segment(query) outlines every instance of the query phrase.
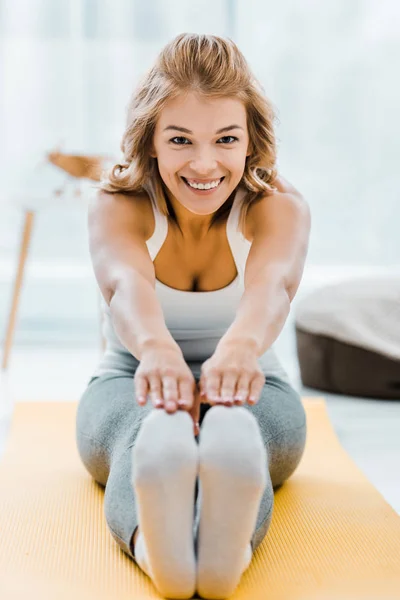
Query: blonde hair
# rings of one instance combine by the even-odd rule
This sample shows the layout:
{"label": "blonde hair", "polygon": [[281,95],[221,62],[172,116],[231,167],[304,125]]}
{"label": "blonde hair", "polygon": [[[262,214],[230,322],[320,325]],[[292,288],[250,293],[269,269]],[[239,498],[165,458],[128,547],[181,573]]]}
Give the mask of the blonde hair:
{"label": "blonde hair", "polygon": [[[250,147],[240,185],[244,186],[248,193],[243,197],[242,226],[250,203],[258,200],[264,195],[276,190],[272,183],[277,175],[276,164],[276,143],[273,125],[276,118],[272,105],[259,82],[254,76],[242,53],[231,39],[206,34],[184,33],[177,36],[163,48],[152,68],[145,73],[134,92],[128,105],[126,127],[121,144],[123,162],[112,166],[103,176],[99,188],[105,191],[142,195],[144,191],[155,199],[160,211],[177,223],[173,208],[166,193],[165,185],[160,175],[156,159],[150,156],[157,119],[167,101],[185,93],[193,92],[204,98],[216,98],[231,97],[242,101],[246,110]],[[234,196],[234,192],[213,216],[210,226],[225,219],[231,208]]]}

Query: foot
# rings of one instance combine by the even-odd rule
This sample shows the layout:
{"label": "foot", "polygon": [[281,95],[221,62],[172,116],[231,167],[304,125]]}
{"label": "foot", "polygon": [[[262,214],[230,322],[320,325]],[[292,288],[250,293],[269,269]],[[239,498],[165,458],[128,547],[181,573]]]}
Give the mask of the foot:
{"label": "foot", "polygon": [[133,543],[135,559],[140,568],[144,572],[153,580],[153,573],[152,573],[148,563],[147,552],[142,534],[141,533],[137,527]]}
{"label": "foot", "polygon": [[259,507],[266,482],[267,457],[258,424],[254,416],[243,407],[214,406],[205,415],[200,433],[199,450],[199,476],[201,499],[201,509],[197,545],[198,562],[197,575],[197,592],[205,599],[223,599],[233,594],[245,569],[250,565],[252,553],[250,541],[256,526]]}
{"label": "foot", "polygon": [[143,555],[151,577],[161,595],[168,598],[191,598],[195,592],[196,574],[196,562],[194,549],[193,528],[195,484],[198,472],[198,446],[193,435],[193,423],[190,415],[181,410],[169,415],[165,410],[152,410],[144,420],[132,451],[132,482],[137,503],[140,531],[137,538],[138,562]]}

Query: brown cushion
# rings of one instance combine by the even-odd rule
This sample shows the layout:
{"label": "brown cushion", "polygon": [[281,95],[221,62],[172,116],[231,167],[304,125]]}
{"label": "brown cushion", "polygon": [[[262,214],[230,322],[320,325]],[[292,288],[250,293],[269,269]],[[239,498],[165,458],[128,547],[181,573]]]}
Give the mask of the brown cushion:
{"label": "brown cushion", "polygon": [[295,323],[297,352],[303,385],[333,393],[387,399],[400,399],[400,278],[382,276],[378,278],[364,278],[332,284],[316,290],[301,300],[296,309]]}

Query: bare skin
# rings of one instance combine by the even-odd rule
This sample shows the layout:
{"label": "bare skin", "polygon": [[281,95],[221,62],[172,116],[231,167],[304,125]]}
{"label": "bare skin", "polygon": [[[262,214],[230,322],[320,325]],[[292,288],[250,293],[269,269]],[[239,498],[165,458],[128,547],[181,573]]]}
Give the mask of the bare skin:
{"label": "bare skin", "polygon": [[[216,226],[202,239],[195,239],[190,236],[184,237],[173,222],[169,220],[167,236],[154,262],[156,278],[163,283],[178,290],[204,292],[220,289],[230,284],[237,275],[236,267],[226,235],[226,221]],[[86,177],[99,182],[105,158],[97,156],[73,156],[57,152],[49,157],[51,162],[76,177]],[[153,210],[150,199],[146,194],[139,197],[135,197],[135,201],[139,203],[142,214],[146,232],[145,239],[150,239],[154,232],[155,222]],[[251,206],[247,212],[243,235],[249,242],[253,241],[253,226]],[[291,191],[292,187],[281,175],[273,183],[280,192]],[[198,388],[195,394],[194,404],[189,413],[193,419],[198,412],[201,400]],[[140,528],[136,527],[131,540],[131,547],[134,549]],[[169,269],[171,264],[180,266],[173,270]],[[196,436],[200,432],[197,427]],[[172,412],[180,409],[176,407]]]}
{"label": "bare skin", "polygon": [[[155,276],[158,281],[174,289],[192,292],[205,292],[218,290],[226,287],[237,277],[237,271],[226,233],[226,221],[209,228],[212,215],[228,198],[241,181],[246,159],[249,154],[249,140],[244,106],[238,100],[224,98],[205,102],[191,94],[169,102],[164,108],[156,126],[151,156],[157,159],[161,176],[167,187],[169,199],[173,206],[180,228],[169,218],[167,236],[154,261]],[[49,161],[76,177],[85,177],[98,180],[102,169],[102,158],[70,156],[68,161],[59,151],[49,154]],[[133,199],[140,209],[147,241],[154,233],[155,221],[150,198],[144,194]],[[218,190],[207,198],[196,195],[188,187],[184,180],[200,182],[221,180]],[[243,235],[249,242],[253,241],[253,228],[252,205],[247,212]],[[189,412],[196,423],[199,413],[200,395],[197,389],[192,407]],[[286,191],[286,182],[281,178],[273,183],[280,191]],[[131,541],[134,549],[139,531],[137,526]],[[175,409],[167,412],[174,412],[181,408],[175,405]]]}
{"label": "bare skin", "polygon": [[[182,233],[173,221],[169,219],[166,238],[154,261],[155,272],[157,280],[174,289],[192,292],[205,292],[217,290],[227,286],[237,277],[237,271],[226,233],[226,221],[215,225],[203,236],[196,230],[184,229]],[[49,157],[54,164],[76,177],[86,177],[99,182],[104,163],[111,157],[70,155],[60,152],[53,152]],[[146,241],[152,237],[155,227],[155,222],[151,199],[145,194],[135,196],[134,200],[142,216]],[[243,232],[244,237],[251,243],[253,239],[253,230],[254,222],[252,206],[247,211]],[[201,401],[198,387],[196,387],[193,406],[188,412],[192,416],[195,426],[195,435],[199,435],[199,427],[196,419]],[[295,188],[280,175],[273,183],[279,192],[292,192]],[[173,413],[181,408],[175,404],[175,408],[167,410]],[[172,271],[170,267],[172,263],[176,266]],[[240,400],[233,404],[241,404]],[[219,404],[217,400],[212,404]]]}

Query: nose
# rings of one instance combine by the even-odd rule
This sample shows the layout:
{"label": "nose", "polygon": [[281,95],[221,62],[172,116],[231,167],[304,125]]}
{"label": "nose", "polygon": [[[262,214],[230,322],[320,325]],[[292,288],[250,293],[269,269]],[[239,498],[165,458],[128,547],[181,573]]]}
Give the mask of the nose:
{"label": "nose", "polygon": [[216,160],[213,155],[213,151],[209,149],[199,149],[193,159],[190,162],[190,168],[192,172],[205,177],[210,173],[215,172],[218,165]]}

